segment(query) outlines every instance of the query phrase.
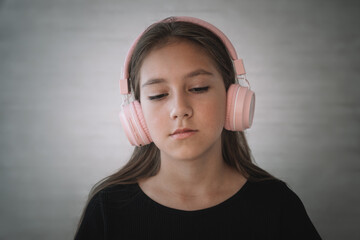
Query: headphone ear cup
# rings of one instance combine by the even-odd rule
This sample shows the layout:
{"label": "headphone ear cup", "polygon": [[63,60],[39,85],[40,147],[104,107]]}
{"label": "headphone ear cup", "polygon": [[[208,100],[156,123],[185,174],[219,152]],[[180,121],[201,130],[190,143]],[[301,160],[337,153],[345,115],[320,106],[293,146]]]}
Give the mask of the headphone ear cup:
{"label": "headphone ear cup", "polygon": [[149,132],[144,119],[140,103],[138,101],[134,101],[127,105],[120,111],[119,116],[122,125],[126,135],[130,143],[135,146],[141,146],[146,145],[152,142]]}
{"label": "headphone ear cup", "polygon": [[255,93],[246,87],[243,87],[238,84],[232,84],[229,88],[227,94],[227,104],[225,124],[225,129],[232,131],[242,131],[246,129],[251,127],[253,120],[254,111],[255,107]]}

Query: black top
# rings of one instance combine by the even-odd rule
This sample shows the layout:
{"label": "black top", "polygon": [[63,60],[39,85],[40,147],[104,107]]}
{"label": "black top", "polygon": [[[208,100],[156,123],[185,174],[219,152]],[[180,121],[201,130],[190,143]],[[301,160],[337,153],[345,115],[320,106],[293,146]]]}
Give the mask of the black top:
{"label": "black top", "polygon": [[180,210],[167,207],[156,202],[144,193],[138,184],[118,185],[106,188],[95,195],[91,200],[85,211],[85,215],[75,239],[79,240],[86,239],[114,239],[118,240],[125,239],[182,239],[259,239],[263,240],[272,239],[321,239],[308,216],[303,204],[296,194],[286,186],[285,182],[274,180],[269,181],[255,182],[248,182],[234,195],[218,205],[204,209],[191,211]]}

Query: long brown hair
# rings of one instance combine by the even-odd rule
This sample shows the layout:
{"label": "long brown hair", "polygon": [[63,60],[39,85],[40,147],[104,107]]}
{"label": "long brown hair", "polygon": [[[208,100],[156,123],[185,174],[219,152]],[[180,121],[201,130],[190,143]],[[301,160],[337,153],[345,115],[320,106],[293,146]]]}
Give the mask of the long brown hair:
{"label": "long brown hair", "polygon": [[[136,100],[140,100],[139,80],[139,73],[143,60],[153,49],[161,47],[173,41],[191,41],[204,49],[213,60],[218,70],[221,74],[227,91],[228,87],[237,81],[232,61],[230,56],[225,46],[218,36],[209,30],[193,23],[177,21],[172,21],[172,18],[168,18],[160,22],[152,25],[142,34],[134,50],[130,63],[128,70],[130,74],[130,86]],[[146,178],[156,175],[160,168],[160,151],[154,143],[139,147],[135,147],[132,155],[129,160],[121,169],[97,183],[90,192],[88,201],[97,193],[103,189],[113,185],[122,184],[129,184],[136,183],[139,179]],[[251,151],[248,145],[244,132],[235,132],[224,129],[222,133],[222,155],[225,162],[230,166],[236,169],[250,181],[259,181],[271,179],[275,179],[272,175],[255,165],[253,161]]]}

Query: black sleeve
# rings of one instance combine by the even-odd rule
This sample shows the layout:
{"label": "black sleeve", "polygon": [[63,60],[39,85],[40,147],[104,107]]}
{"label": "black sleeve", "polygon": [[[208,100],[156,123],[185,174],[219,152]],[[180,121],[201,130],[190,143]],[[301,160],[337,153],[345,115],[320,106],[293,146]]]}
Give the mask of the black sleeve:
{"label": "black sleeve", "polygon": [[281,239],[302,239],[313,240],[311,239],[317,240],[321,238],[310,219],[301,200],[292,190],[288,189],[289,191],[287,192],[283,202],[281,217]]}
{"label": "black sleeve", "polygon": [[77,234],[76,232],[75,240],[89,240],[94,239],[99,240],[104,239],[104,214],[101,196],[100,192],[91,199],[87,207],[86,208],[83,219],[80,225]]}

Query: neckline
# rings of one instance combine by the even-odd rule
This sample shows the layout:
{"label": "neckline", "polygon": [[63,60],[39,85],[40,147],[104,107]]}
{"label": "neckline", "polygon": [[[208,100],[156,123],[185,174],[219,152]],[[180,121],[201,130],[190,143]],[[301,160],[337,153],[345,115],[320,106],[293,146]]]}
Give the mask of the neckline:
{"label": "neckline", "polygon": [[228,205],[241,195],[248,187],[250,183],[247,179],[245,182],[238,191],[236,191],[233,195],[221,202],[215,205],[206,208],[195,210],[186,210],[174,208],[161,204],[154,200],[145,193],[140,187],[138,182],[135,184],[138,189],[140,193],[147,201],[148,202],[153,205],[160,210],[163,211],[170,213],[180,214],[185,215],[192,215],[203,214],[209,212],[215,211]]}

